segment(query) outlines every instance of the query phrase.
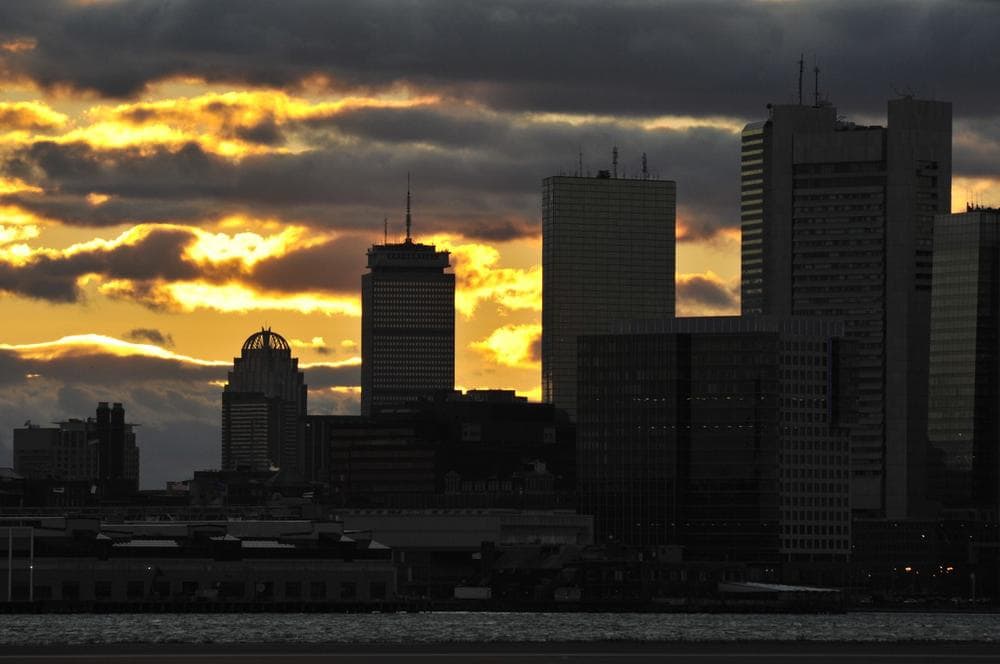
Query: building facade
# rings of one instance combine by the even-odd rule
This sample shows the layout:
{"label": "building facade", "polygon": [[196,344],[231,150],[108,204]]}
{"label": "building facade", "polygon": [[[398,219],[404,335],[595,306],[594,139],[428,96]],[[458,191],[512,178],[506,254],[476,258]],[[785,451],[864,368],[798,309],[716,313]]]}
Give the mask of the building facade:
{"label": "building facade", "polygon": [[683,545],[686,559],[779,563],[783,561],[845,561],[850,549],[849,436],[851,405],[849,344],[844,344],[842,324],[814,319],[758,317],[680,318],[621,325],[617,334],[581,336],[579,348],[579,419],[577,437],[577,484],[583,512],[595,515],[596,539],[641,546]]}
{"label": "building facade", "polygon": [[669,180],[613,178],[604,170],[596,177],[550,177],[543,180],[543,221],[542,398],[576,419],[576,336],[605,332],[614,321],[629,319],[657,319],[675,315],[675,225],[676,183]]}
{"label": "building facade", "polygon": [[931,266],[934,215],[950,210],[951,156],[951,104],[905,98],[888,102],[888,126],[861,126],[838,119],[834,107],[774,106],[769,121],[746,126],[742,139],[743,314],[814,316],[844,320],[848,337],[858,343],[858,413],[853,442],[853,504],[860,514],[901,517],[923,509]]}
{"label": "building facade", "polygon": [[133,424],[125,422],[124,406],[120,403],[99,402],[95,417],[67,420],[54,427],[43,427],[29,423],[13,431],[13,448],[14,470],[26,479],[89,483],[100,487],[102,496],[127,495],[137,491],[139,478],[139,453]]}
{"label": "building facade", "polygon": [[240,357],[235,359],[222,395],[222,469],[227,470],[243,469],[259,471],[277,467],[295,470],[301,465],[300,456],[302,451],[300,420],[306,414],[307,390],[303,373],[298,370],[298,359],[292,357],[290,346],[282,336],[266,328],[249,336],[243,345]]}
{"label": "building facade", "polygon": [[508,390],[484,390],[453,394],[388,410],[371,417],[359,416],[310,415],[305,420],[308,466],[303,475],[305,479],[328,485],[334,504],[350,506],[465,507],[557,506],[572,505],[574,429],[565,416],[550,404],[530,403]]}
{"label": "building facade", "polygon": [[411,219],[408,191],[406,224],[407,234],[403,243],[375,244],[368,252],[368,272],[362,276],[362,350],[361,409],[363,415],[369,415],[381,408],[403,404],[409,401],[432,398],[436,394],[454,390],[454,317],[455,275],[446,271],[449,267],[449,253],[430,245],[413,242],[410,235]]}
{"label": "building facade", "polygon": [[1000,360],[1000,209],[969,209],[966,213],[937,216],[934,234],[934,256],[930,348],[928,427],[928,496],[945,508],[979,509],[995,518],[1000,500]]}

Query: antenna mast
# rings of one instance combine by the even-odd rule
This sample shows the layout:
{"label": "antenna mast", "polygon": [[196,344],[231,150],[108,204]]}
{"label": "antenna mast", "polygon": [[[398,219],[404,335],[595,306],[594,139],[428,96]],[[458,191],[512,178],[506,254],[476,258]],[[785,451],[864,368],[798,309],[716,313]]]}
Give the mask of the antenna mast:
{"label": "antenna mast", "polygon": [[613,177],[616,178],[618,177],[618,149],[615,145],[612,152],[613,162]]}
{"label": "antenna mast", "polygon": [[820,70],[817,64],[814,67],[814,105],[818,108],[820,104],[819,81],[819,76]]}
{"label": "antenna mast", "polygon": [[804,61],[804,55],[800,54],[799,66],[798,83],[798,104],[801,106],[803,103],[803,83]]}
{"label": "antenna mast", "polygon": [[582,146],[578,148],[578,169],[577,174],[580,178],[584,176],[583,165],[583,157]]}
{"label": "antenna mast", "polygon": [[388,244],[388,221],[387,217],[388,216],[384,217],[384,244]]}
{"label": "antenna mast", "polygon": [[411,201],[410,178],[410,174],[408,171],[407,176],[407,187],[406,210],[406,216],[405,220],[406,228],[406,241],[407,243],[411,242]]}

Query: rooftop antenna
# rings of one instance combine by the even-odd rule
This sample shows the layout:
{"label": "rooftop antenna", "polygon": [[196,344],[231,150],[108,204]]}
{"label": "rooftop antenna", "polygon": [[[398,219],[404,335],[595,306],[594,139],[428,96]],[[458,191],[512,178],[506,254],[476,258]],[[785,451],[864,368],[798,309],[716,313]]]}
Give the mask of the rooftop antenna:
{"label": "rooftop antenna", "polygon": [[819,76],[820,70],[818,66],[814,60],[814,105],[818,108],[820,104],[819,81]]}
{"label": "rooftop antenna", "polygon": [[618,177],[618,149],[615,145],[612,152],[613,164],[613,177],[616,178]]}
{"label": "rooftop antenna", "polygon": [[406,211],[406,217],[405,221],[406,225],[406,242],[410,244],[411,240],[411,201],[410,178],[410,174],[408,171],[407,176],[407,188]]}
{"label": "rooftop antenna", "polygon": [[578,148],[578,168],[577,175],[582,178],[584,174],[583,165],[583,157],[582,146]]}
{"label": "rooftop antenna", "polygon": [[798,80],[798,104],[801,106],[803,103],[803,83],[804,61],[804,55],[800,53]]}
{"label": "rooftop antenna", "polygon": [[647,156],[645,152],[643,152],[641,161],[642,165],[642,179],[648,179],[648,167]]}
{"label": "rooftop antenna", "polygon": [[388,244],[388,219],[386,215],[384,218],[384,244]]}

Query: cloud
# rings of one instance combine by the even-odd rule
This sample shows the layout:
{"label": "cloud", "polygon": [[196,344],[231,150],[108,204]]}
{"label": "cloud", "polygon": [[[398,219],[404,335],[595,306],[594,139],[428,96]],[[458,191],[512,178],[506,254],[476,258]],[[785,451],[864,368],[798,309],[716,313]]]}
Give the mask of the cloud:
{"label": "cloud", "polygon": [[13,130],[34,131],[42,131],[60,128],[67,123],[68,119],[66,115],[52,109],[45,104],[37,101],[27,101],[25,102],[0,102],[0,133]]}
{"label": "cloud", "polygon": [[738,315],[740,303],[740,282],[739,277],[729,280],[723,279],[711,271],[699,274],[678,274],[676,280],[676,290],[678,315],[687,316]]}
{"label": "cloud", "polygon": [[992,3],[927,2],[916,5],[896,0],[862,4],[822,0],[806,4],[777,2],[733,3],[714,0],[613,4],[548,0],[527,4],[510,0],[457,5],[426,0],[403,4],[356,0],[335,3],[301,2],[293,8],[260,0],[153,4],[137,0],[109,3],[43,2],[0,9],[0,38],[7,43],[29,39],[34,47],[4,51],[0,66],[9,78],[27,78],[44,87],[89,91],[111,97],[135,97],[152,82],[184,77],[241,85],[287,87],[318,79],[341,89],[369,90],[405,81],[486,102],[494,107],[561,111],[571,109],[634,114],[671,105],[680,112],[745,114],[760,110],[764,101],[790,99],[794,92],[794,62],[805,46],[823,57],[824,85],[854,107],[877,105],[895,87],[939,81],[938,97],[968,95],[973,112],[993,112],[999,94],[980,84],[997,76],[1000,63],[981,54],[992,52],[997,9]]}
{"label": "cloud", "polygon": [[[128,419],[139,424],[138,439],[142,457],[142,487],[161,487],[166,480],[188,478],[192,469],[218,467],[221,412],[221,385],[232,362],[198,358],[170,351],[152,343],[137,343],[94,334],[83,334],[32,344],[0,344],[0,446],[9,447],[9,432],[29,419],[38,423],[91,416],[98,401],[116,401],[124,403]],[[343,412],[350,412],[360,377],[360,358],[353,357],[335,362],[301,363],[311,394],[329,394],[319,399],[319,411],[310,406],[310,412],[325,412],[336,405]],[[5,463],[0,449],[0,466]]]}
{"label": "cloud", "polygon": [[537,265],[527,269],[499,267],[500,253],[496,248],[484,244],[465,242],[460,238],[444,235],[426,237],[426,242],[451,253],[450,262],[456,277],[456,311],[469,320],[482,302],[493,302],[511,310],[541,310],[541,268]]}
{"label": "cloud", "polygon": [[125,332],[124,337],[129,340],[139,342],[146,342],[156,345],[166,347],[173,347],[175,344],[172,335],[150,328],[135,328]]}
{"label": "cloud", "polygon": [[485,339],[471,343],[469,347],[480,353],[490,362],[504,366],[526,369],[540,369],[540,348],[542,328],[540,324],[534,323],[516,325],[507,325],[495,330]]}

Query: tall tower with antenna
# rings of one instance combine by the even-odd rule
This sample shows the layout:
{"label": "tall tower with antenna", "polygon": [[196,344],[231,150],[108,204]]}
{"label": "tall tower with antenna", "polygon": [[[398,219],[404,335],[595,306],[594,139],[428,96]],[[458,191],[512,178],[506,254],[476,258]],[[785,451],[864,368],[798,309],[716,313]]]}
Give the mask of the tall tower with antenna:
{"label": "tall tower with antenna", "polygon": [[405,243],[412,243],[411,234],[412,219],[411,214],[411,191],[410,174],[408,171],[407,176],[406,210],[405,221],[406,234]]}
{"label": "tall tower with antenna", "polygon": [[362,328],[361,409],[363,415],[373,415],[382,410],[422,399],[431,399],[454,390],[454,309],[455,275],[446,271],[450,267],[449,252],[428,244],[414,242],[412,232],[412,193],[408,173],[405,216],[406,237],[402,243],[389,243],[386,231],[384,244],[372,246],[368,251],[368,272],[362,275]]}

